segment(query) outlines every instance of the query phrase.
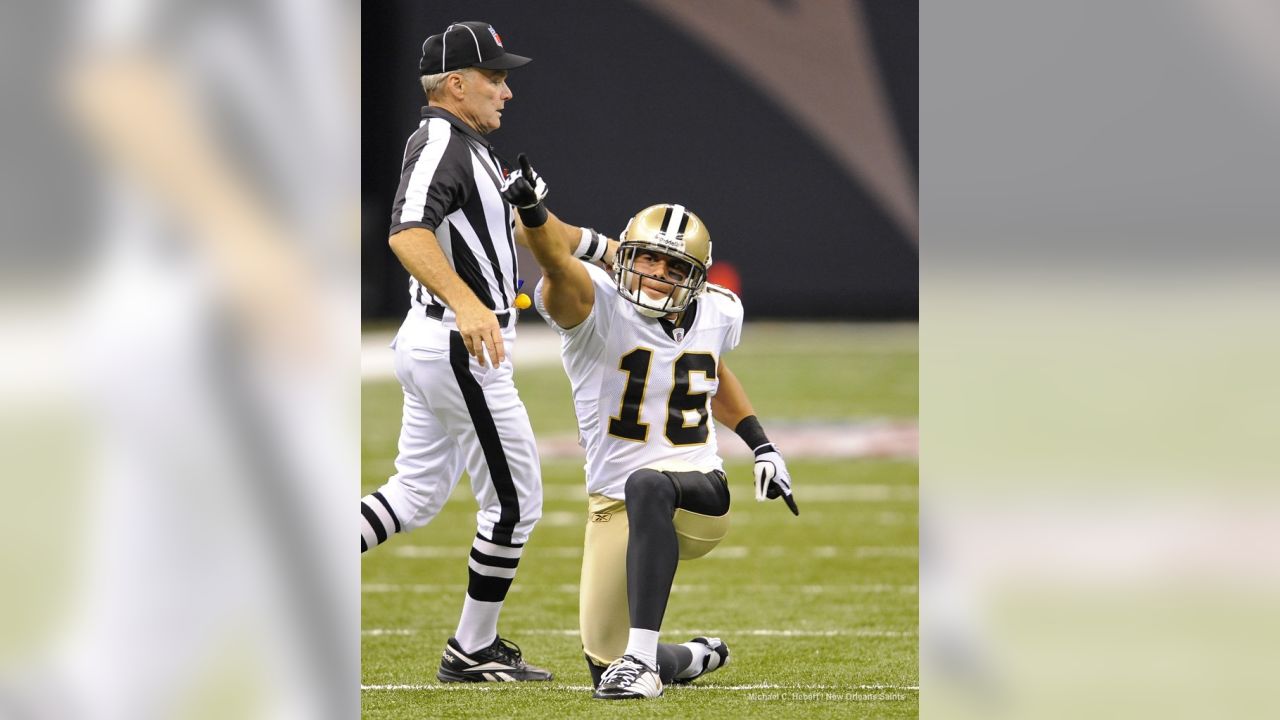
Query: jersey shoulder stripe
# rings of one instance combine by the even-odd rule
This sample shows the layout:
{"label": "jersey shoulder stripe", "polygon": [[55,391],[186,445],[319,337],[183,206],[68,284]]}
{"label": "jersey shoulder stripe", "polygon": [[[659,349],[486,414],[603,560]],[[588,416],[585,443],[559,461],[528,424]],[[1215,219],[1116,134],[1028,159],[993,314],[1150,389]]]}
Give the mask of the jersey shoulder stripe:
{"label": "jersey shoulder stripe", "polygon": [[740,300],[737,295],[727,288],[713,283],[707,282],[705,288],[707,292],[723,296],[735,303],[741,304]]}
{"label": "jersey shoulder stripe", "polygon": [[699,298],[701,308],[709,314],[732,323],[740,323],[744,316],[744,310],[740,300],[736,294],[724,287],[709,283]]}

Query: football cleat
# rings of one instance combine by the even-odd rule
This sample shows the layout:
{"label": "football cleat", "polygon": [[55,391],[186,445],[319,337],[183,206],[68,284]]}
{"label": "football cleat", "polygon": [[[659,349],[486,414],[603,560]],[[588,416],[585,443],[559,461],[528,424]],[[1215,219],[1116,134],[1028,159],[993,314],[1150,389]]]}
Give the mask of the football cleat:
{"label": "football cleat", "polygon": [[660,697],[663,693],[663,684],[656,670],[648,667],[643,662],[631,655],[625,655],[612,662],[602,675],[600,684],[593,694],[593,698],[612,700]]}
{"label": "football cleat", "polygon": [[706,674],[716,670],[728,664],[730,659],[729,647],[719,638],[698,637],[689,641],[707,646],[709,650],[700,664],[696,663],[672,679],[672,684],[686,684]]}
{"label": "football cleat", "polygon": [[552,681],[552,672],[526,663],[518,646],[509,640],[499,637],[488,647],[469,653],[464,653],[455,638],[450,638],[444,650],[437,677],[440,682],[497,682]]}

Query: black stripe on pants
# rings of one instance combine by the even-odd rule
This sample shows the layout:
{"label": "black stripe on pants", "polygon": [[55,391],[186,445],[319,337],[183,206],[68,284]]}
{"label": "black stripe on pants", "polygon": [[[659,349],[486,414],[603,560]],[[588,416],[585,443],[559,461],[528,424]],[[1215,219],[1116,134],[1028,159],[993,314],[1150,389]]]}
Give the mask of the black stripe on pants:
{"label": "black stripe on pants", "polygon": [[490,476],[500,503],[500,517],[494,528],[492,541],[501,544],[511,544],[515,527],[520,519],[519,501],[500,437],[486,402],[482,389],[470,371],[471,357],[459,332],[451,331],[450,336],[450,362],[481,445]]}

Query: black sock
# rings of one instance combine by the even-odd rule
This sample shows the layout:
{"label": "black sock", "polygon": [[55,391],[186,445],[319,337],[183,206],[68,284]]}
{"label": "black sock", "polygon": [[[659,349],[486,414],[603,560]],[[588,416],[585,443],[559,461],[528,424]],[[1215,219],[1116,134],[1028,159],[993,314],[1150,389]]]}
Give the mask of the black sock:
{"label": "black sock", "polygon": [[689,649],[679,644],[671,644],[659,643],[657,653],[660,678],[665,685],[671,683],[675,676],[689,667],[693,660],[693,654]]}
{"label": "black sock", "polygon": [[[592,678],[592,683],[594,688],[598,688],[600,684],[601,678],[606,666],[597,665],[592,659],[584,655],[590,673]],[[661,654],[661,645],[659,651]]]}

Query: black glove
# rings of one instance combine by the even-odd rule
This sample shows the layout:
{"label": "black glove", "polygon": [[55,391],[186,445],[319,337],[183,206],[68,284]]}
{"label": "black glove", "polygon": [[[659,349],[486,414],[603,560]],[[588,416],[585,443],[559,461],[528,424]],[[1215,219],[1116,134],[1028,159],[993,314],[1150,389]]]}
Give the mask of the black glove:
{"label": "black glove", "polygon": [[517,158],[520,169],[510,174],[501,186],[500,191],[505,200],[517,208],[522,222],[526,227],[533,228],[542,226],[547,220],[547,211],[543,202],[549,191],[545,182],[532,168],[525,154],[521,153]]}

